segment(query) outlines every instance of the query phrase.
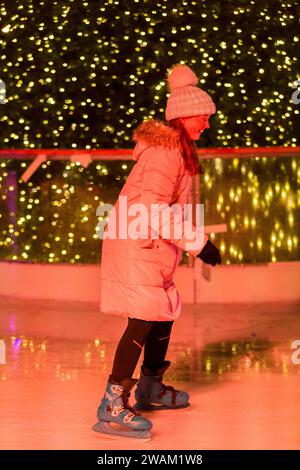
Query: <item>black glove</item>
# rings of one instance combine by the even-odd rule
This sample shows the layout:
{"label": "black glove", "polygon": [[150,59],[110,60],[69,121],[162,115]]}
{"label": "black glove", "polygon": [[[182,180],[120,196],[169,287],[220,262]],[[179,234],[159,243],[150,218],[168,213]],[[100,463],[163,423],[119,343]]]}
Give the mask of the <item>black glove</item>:
{"label": "black glove", "polygon": [[208,264],[210,264],[214,266],[218,263],[219,265],[222,262],[219,250],[209,241],[211,240],[207,240],[207,241],[201,252],[197,255],[201,260]]}

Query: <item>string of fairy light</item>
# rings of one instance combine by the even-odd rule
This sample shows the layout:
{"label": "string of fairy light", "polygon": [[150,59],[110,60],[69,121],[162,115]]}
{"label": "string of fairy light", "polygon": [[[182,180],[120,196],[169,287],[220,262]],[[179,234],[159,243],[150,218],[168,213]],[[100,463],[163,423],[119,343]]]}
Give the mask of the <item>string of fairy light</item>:
{"label": "string of fairy light", "polygon": [[217,104],[217,115],[210,132],[211,145],[218,146],[296,145],[298,137],[294,128],[300,109],[291,102],[292,86],[300,77],[297,65],[299,57],[298,3],[275,0],[269,4],[252,0],[246,3],[236,0],[226,1],[226,9],[220,9],[220,2],[160,1],[156,4],[146,0],[100,2],[95,8],[95,1],[83,1],[80,5],[74,0],[50,2],[46,0],[37,7],[34,1],[15,0],[14,2],[2,1],[0,5],[1,19],[1,78],[7,85],[7,97],[1,118],[3,147],[48,148],[57,147],[82,148],[124,146],[130,144],[130,131],[139,119],[147,115],[156,116],[164,113],[167,92],[164,80],[167,68],[175,62],[188,62],[198,72],[200,83],[213,97]]}
{"label": "string of fairy light", "polygon": [[[80,163],[47,161],[43,164],[34,176],[36,180],[23,183],[19,176],[28,164],[20,161],[12,162],[2,161],[0,165],[1,170],[0,179],[0,224],[1,228],[0,251],[2,259],[56,262],[99,262],[100,242],[97,233],[97,225],[96,208],[105,202],[114,203],[133,164],[132,162],[94,162],[87,168],[80,167]],[[242,160],[236,158],[229,160],[216,159],[203,162],[206,170],[201,183],[201,199],[205,207],[205,224],[228,223],[228,232],[224,234],[211,234],[211,239],[216,241],[220,247],[225,263],[256,262],[295,260],[299,259],[300,184],[300,161],[295,158],[257,158]],[[17,189],[17,211],[10,207],[9,201]],[[9,175],[13,175],[13,181],[8,182]]]}
{"label": "string of fairy light", "polygon": [[[163,118],[168,94],[165,78],[167,69],[175,63],[188,63],[199,75],[199,85],[211,95],[216,103],[217,113],[211,119],[211,128],[201,136],[200,146],[230,147],[299,146],[298,122],[300,109],[292,100],[293,84],[300,79],[298,66],[299,52],[298,3],[279,0],[268,2],[229,0],[224,9],[219,1],[183,1],[109,0],[95,4],[92,0],[78,1],[26,1],[0,1],[0,79],[6,84],[6,98],[1,106],[1,148],[62,148],[79,149],[132,147],[131,134],[136,125],[146,117]],[[69,161],[57,167],[52,161],[43,164],[32,180],[25,184],[19,180],[20,173],[29,163],[0,161],[0,235],[1,258],[16,260],[40,260],[50,262],[93,262],[98,260],[99,244],[95,230],[96,223],[95,212],[99,203],[113,202],[132,166],[123,162],[113,166],[109,164],[94,164],[85,169]],[[229,225],[229,234],[215,235],[227,262],[275,261],[283,259],[298,259],[300,166],[298,159],[261,159],[256,161],[234,159],[224,162],[217,159],[213,162],[205,162],[201,193],[206,205],[206,219],[212,223],[225,222]],[[9,204],[18,207],[15,215]],[[17,176],[15,183],[11,175],[14,170]],[[18,201],[13,202],[15,188]],[[42,192],[46,184],[48,196]]]}
{"label": "string of fairy light", "polygon": [[[102,217],[96,218],[96,209],[100,204],[104,204],[104,193],[106,198],[115,199],[125,180],[128,169],[133,163],[114,162],[109,165],[111,172],[109,173],[107,164],[94,162],[87,168],[82,167],[79,162],[73,163],[46,161],[40,168],[29,182],[25,183],[21,180],[20,176],[28,164],[21,161],[10,162],[4,161],[0,164],[1,171],[0,178],[0,193],[2,197],[0,203],[0,225],[3,229],[0,241],[1,258],[16,260],[29,260],[53,262],[99,262],[100,242],[97,232],[97,223]],[[10,207],[11,200],[17,192],[18,202],[16,207]]]}
{"label": "string of fairy light", "polygon": [[[281,260],[299,258],[299,235],[300,227],[299,223],[300,193],[300,160],[292,157],[291,160],[262,158],[256,157],[254,161],[233,159],[231,164],[221,159],[216,159],[211,170],[218,174],[212,177],[209,173],[204,175],[204,202],[212,200],[214,204],[206,208],[207,216],[212,220],[218,220],[229,223],[229,236],[222,236],[218,239],[222,254],[228,259],[238,262],[269,261],[275,262]],[[216,186],[223,189],[214,196]],[[259,174],[256,174],[256,165],[259,165]],[[211,238],[215,239],[216,235],[212,233]],[[278,167],[282,170],[277,175]],[[231,184],[225,183],[231,179]]]}

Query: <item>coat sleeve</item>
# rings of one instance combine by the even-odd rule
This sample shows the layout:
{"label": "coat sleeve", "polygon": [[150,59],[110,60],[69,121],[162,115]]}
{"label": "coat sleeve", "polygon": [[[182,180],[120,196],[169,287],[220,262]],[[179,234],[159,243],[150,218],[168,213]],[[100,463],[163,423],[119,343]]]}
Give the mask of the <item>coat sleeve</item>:
{"label": "coat sleeve", "polygon": [[182,204],[172,204],[173,195],[175,191],[181,163],[181,156],[177,150],[169,150],[163,147],[150,147],[143,153],[143,177],[141,191],[141,217],[143,221],[151,230],[152,236],[168,240],[179,248],[183,249],[195,256],[201,251],[207,240],[203,227],[196,227],[187,217],[187,208]]}

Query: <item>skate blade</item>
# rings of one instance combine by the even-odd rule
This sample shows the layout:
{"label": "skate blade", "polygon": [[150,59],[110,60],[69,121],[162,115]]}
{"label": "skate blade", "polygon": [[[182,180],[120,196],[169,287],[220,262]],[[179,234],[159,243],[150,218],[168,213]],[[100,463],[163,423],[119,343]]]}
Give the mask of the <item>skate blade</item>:
{"label": "skate blade", "polygon": [[186,408],[190,406],[190,402],[182,405],[176,406],[171,406],[156,404],[157,403],[143,404],[137,403],[133,406],[134,410],[147,412],[148,411],[152,411],[169,410],[182,409]]}
{"label": "skate blade", "polygon": [[106,438],[114,440],[119,440],[131,442],[146,442],[150,440],[152,436],[148,431],[135,431],[129,428],[125,428],[117,424],[103,421],[99,421],[92,426],[92,430],[97,433]]}

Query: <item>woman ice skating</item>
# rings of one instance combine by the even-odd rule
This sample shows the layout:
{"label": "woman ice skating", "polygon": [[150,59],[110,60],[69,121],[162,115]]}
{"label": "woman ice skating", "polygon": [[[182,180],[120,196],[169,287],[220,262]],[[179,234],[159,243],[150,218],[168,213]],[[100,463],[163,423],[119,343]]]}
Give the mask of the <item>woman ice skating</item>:
{"label": "woman ice skating", "polygon": [[[163,375],[170,365],[166,356],[173,324],[181,312],[181,299],[173,280],[174,273],[182,258],[182,249],[214,266],[221,263],[220,251],[204,235],[204,242],[196,249],[189,249],[191,240],[182,230],[180,237],[173,237],[175,218],[169,218],[170,238],[163,236],[163,224],[153,227],[153,220],[150,216],[147,238],[104,238],[102,248],[101,281],[101,312],[120,315],[128,318],[128,325],[116,349],[112,370],[108,380],[105,392],[97,412],[98,422],[93,426],[93,430],[107,436],[124,437],[141,440],[150,440],[152,423],[140,414],[141,411],[183,408],[189,405],[189,394],[162,383]],[[215,104],[207,93],[197,86],[198,79],[193,71],[186,65],[175,64],[167,77],[170,93],[166,109],[166,123],[158,120],[149,120],[139,125],[133,133],[133,139],[136,144],[133,153],[133,158],[136,162],[123,187],[114,207],[116,218],[110,217],[105,229],[109,232],[114,220],[119,220],[120,196],[127,196],[128,205],[142,203],[150,213],[150,205],[161,204],[163,209],[176,203],[183,207],[187,203],[192,177],[200,171],[195,142],[209,125],[209,117],[216,112]],[[139,379],[131,378],[144,347],[144,357]],[[135,407],[129,406],[129,397],[135,384]]]}

